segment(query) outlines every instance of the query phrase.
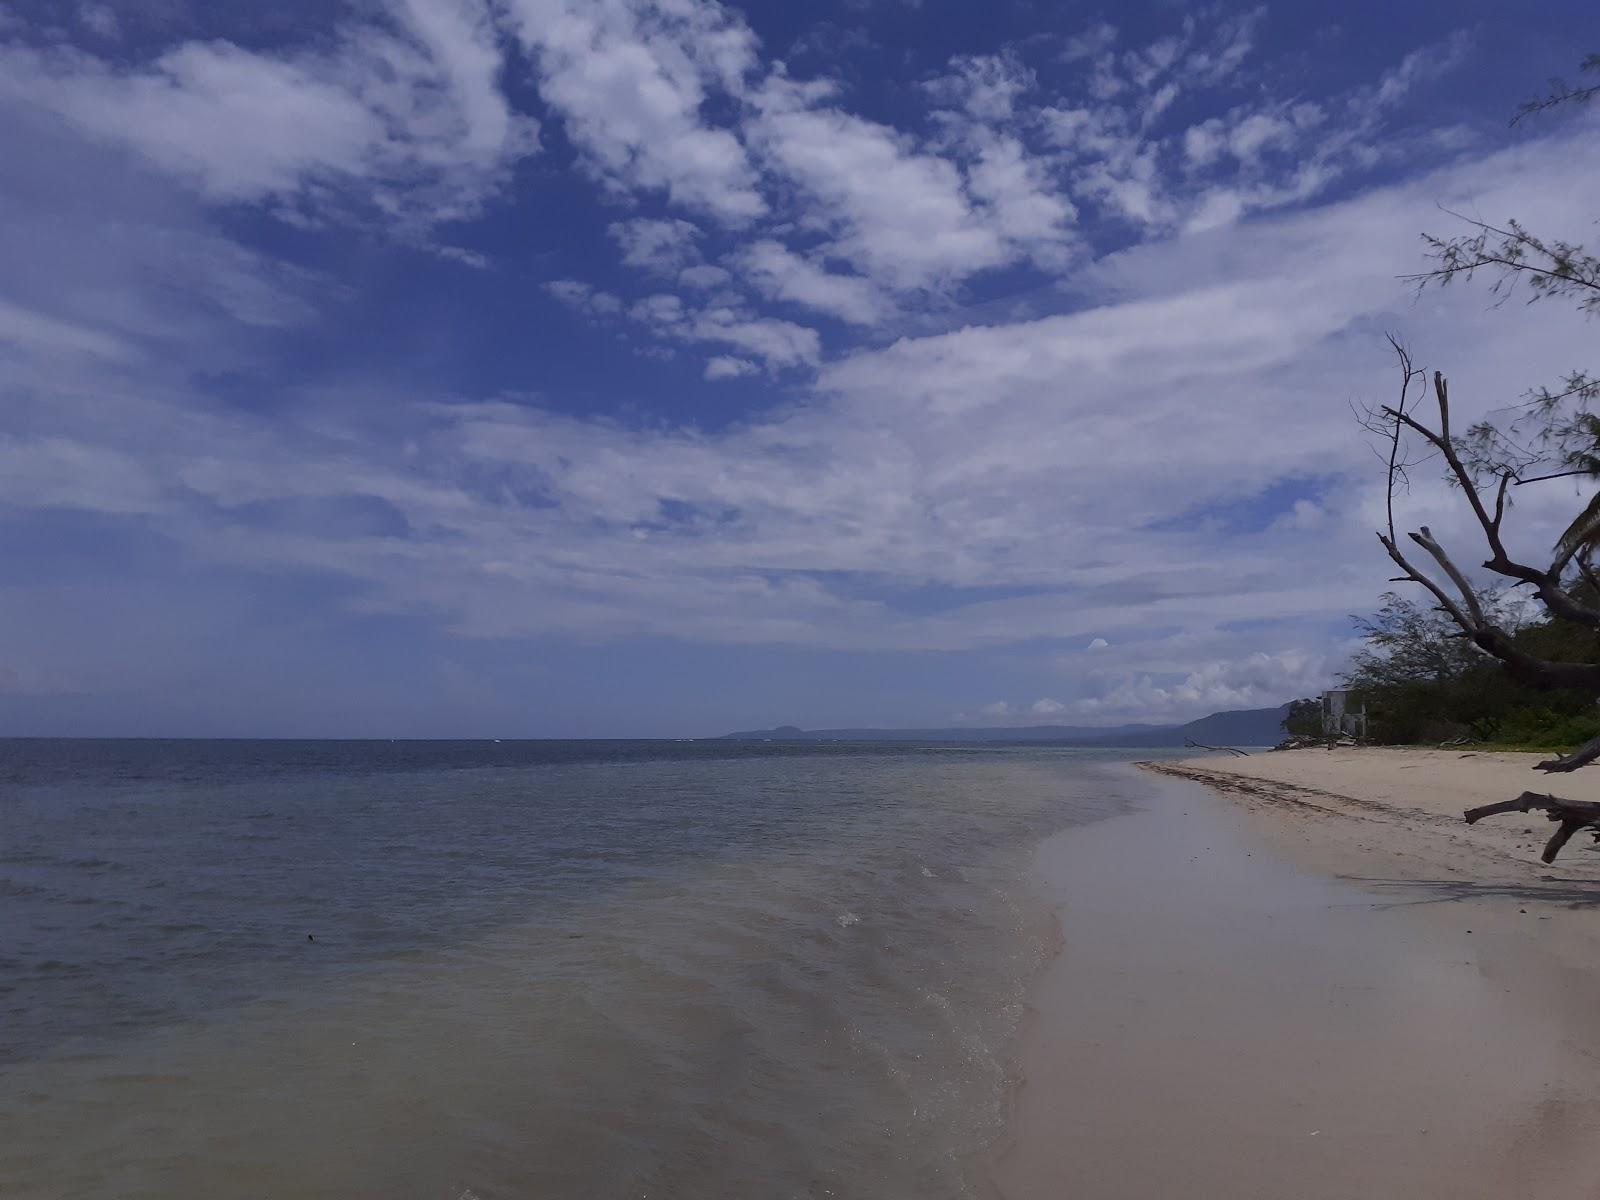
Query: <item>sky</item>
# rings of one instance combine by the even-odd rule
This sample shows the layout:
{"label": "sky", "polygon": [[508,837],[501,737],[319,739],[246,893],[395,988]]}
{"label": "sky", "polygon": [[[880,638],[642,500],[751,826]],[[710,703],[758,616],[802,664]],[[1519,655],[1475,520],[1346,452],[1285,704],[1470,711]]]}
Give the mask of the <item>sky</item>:
{"label": "sky", "polygon": [[[1350,614],[1374,611],[1390,573],[1378,544],[1384,473],[1352,410],[1395,394],[1391,333],[1449,377],[1460,418],[1497,411],[1573,368],[1598,366],[1596,328],[1557,303],[1497,302],[1485,282],[1417,292],[1423,232],[1458,232],[1458,212],[1580,240],[1593,233],[1600,112],[1560,112],[1510,127],[1514,108],[1600,45],[1588,2],[1180,4],[822,0],[804,4],[670,0],[130,0],[126,3],[3,0],[0,35],[0,735],[681,737],[768,726],[1171,722],[1313,694],[1332,683],[1354,646]],[[1575,496],[1561,483],[1519,503],[1512,540],[1536,559]],[[1450,494],[1421,479],[1402,518],[1471,545]]]}

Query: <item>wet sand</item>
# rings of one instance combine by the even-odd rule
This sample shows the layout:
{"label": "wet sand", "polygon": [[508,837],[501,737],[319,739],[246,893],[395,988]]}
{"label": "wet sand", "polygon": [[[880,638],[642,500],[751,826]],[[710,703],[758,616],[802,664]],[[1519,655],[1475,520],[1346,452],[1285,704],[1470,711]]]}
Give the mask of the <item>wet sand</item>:
{"label": "wet sand", "polygon": [[[1553,873],[1543,868],[1520,817],[1485,844],[1450,844],[1445,815],[1402,803],[1386,816],[1361,796],[1341,805],[1303,793],[1245,792],[1243,805],[1199,783],[1147,774],[1149,798],[1139,812],[1051,838],[1040,850],[1037,869],[1059,912],[1064,950],[1037,981],[1019,1048],[1022,1074],[1011,1121],[990,1165],[995,1191],[1006,1200],[1210,1198],[1592,1198],[1600,1194],[1600,1071],[1587,1019],[1600,1005],[1600,944],[1591,936],[1600,864],[1580,853],[1582,870]],[[1240,761],[1208,759],[1182,767],[1251,787]],[[1502,861],[1492,877],[1477,872],[1478,858]],[[1399,761],[1366,769],[1391,781]]]}

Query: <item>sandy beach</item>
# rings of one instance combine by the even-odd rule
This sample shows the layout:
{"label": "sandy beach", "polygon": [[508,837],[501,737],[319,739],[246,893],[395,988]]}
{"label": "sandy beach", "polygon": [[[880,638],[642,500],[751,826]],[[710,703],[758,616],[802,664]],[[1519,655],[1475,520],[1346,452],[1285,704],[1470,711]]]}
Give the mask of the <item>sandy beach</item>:
{"label": "sandy beach", "polygon": [[1537,861],[1550,825],[1517,814],[1466,827],[1460,810],[1535,789],[1600,800],[1600,771],[1552,781],[1528,769],[1535,756],[1411,750],[1316,750],[1147,764],[1140,777],[1159,786],[1135,813],[1046,842],[1037,869],[1060,914],[1064,951],[1037,981],[1022,1039],[1016,1111],[990,1173],[1005,1200],[1071,1195],[1089,1200],[1175,1195],[1199,1198],[1474,1197],[1591,1198],[1600,1194],[1600,1069],[1590,1019],[1600,1001],[1600,861],[1576,838],[1553,868]]}

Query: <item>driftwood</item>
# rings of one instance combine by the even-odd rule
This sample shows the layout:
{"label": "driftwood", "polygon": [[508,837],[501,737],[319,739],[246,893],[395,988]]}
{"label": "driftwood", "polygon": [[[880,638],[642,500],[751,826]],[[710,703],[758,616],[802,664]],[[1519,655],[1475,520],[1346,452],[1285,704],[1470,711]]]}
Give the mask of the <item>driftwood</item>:
{"label": "driftwood", "polygon": [[1524,791],[1518,798],[1465,810],[1464,816],[1467,823],[1472,824],[1485,817],[1512,812],[1545,811],[1548,820],[1560,823],[1541,854],[1541,860],[1547,864],[1552,863],[1563,847],[1576,833],[1585,828],[1595,829],[1595,839],[1600,842],[1600,802],[1566,800],[1552,795]]}
{"label": "driftwood", "polygon": [[1276,751],[1323,748],[1328,749],[1356,747],[1362,743],[1351,737],[1343,735],[1332,737],[1325,735],[1291,735],[1272,748]]}
{"label": "driftwood", "polygon": [[1238,748],[1213,746],[1199,743],[1191,738],[1185,738],[1185,745],[1189,747],[1212,751],[1227,752],[1239,756],[1249,756],[1249,752]]}

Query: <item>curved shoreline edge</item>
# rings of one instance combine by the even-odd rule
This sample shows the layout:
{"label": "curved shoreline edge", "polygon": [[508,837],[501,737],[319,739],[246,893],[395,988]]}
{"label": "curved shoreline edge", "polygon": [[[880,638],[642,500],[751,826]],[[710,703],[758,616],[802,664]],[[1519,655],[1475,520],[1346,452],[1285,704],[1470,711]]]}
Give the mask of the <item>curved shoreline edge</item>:
{"label": "curved shoreline edge", "polygon": [[1600,1058],[1590,1042],[1600,983],[1600,862],[1582,853],[1558,876],[1536,860],[1544,822],[1465,827],[1459,812],[1527,768],[1517,757],[1381,751],[1354,757],[1314,752],[1138,764],[1153,788],[1133,814],[1059,834],[1041,845],[1038,870],[1061,919],[1063,948],[1033,987],[1018,1060],[1020,1079],[988,1181],[1003,1200],[1181,1194],[1200,1200],[1279,1194],[1314,1200],[1402,1195],[1417,1200],[1590,1200],[1600,1192]]}
{"label": "curved shoreline edge", "polygon": [[[1518,899],[1542,898],[1576,907],[1600,906],[1600,856],[1584,852],[1597,848],[1580,841],[1553,867],[1541,863],[1538,855],[1551,829],[1542,816],[1517,814],[1466,825],[1464,809],[1509,798],[1545,779],[1531,769],[1539,754],[1394,748],[1287,750],[1235,759],[1222,756],[1139,763],[1143,770],[1200,783],[1226,797],[1258,836],[1264,836],[1308,867],[1349,878],[1471,883],[1487,899],[1494,890]],[[1563,777],[1555,790],[1573,799],[1600,800],[1600,772]]]}

